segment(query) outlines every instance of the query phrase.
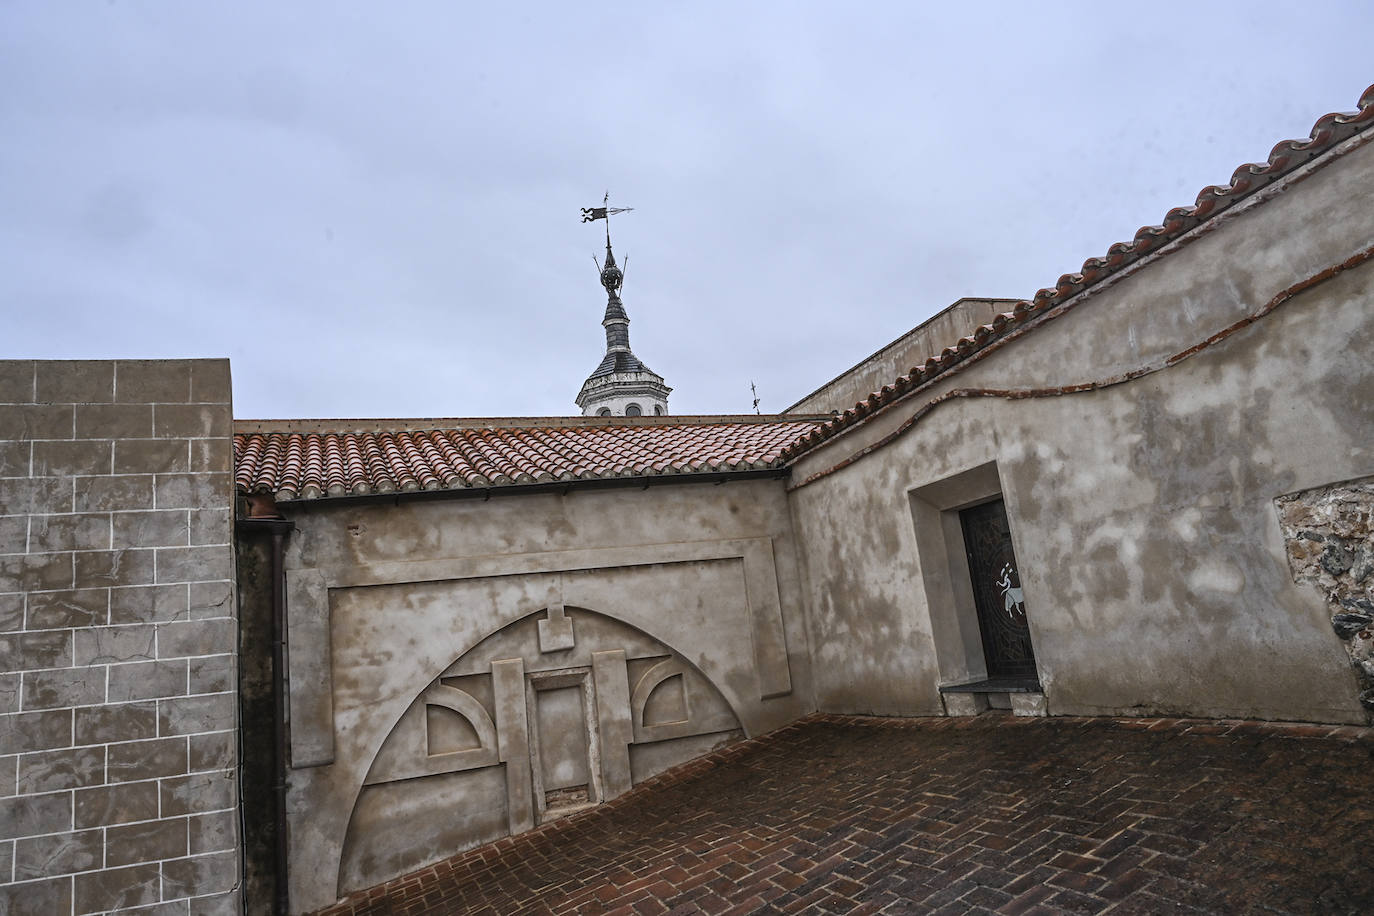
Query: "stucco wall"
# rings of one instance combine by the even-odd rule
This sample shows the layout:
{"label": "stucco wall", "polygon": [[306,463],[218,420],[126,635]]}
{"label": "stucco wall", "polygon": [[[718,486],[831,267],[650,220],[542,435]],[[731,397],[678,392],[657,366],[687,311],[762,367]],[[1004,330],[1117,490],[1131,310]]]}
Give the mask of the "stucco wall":
{"label": "stucco wall", "polygon": [[229,365],[225,360],[159,361],[0,361],[0,912],[12,914],[88,913],[150,905],[162,912],[238,913],[237,733],[230,464],[232,460]]}
{"label": "stucco wall", "polygon": [[[934,715],[943,709],[937,687],[980,675],[976,627],[960,609],[956,508],[1001,492],[1008,509],[1040,676],[1050,714],[1177,713],[1346,722],[1363,721],[1355,680],[1320,595],[1293,584],[1273,499],[1281,495],[1374,472],[1374,322],[1374,265],[1364,263],[1296,294],[1268,316],[1162,371],[1104,390],[1051,397],[954,399],[940,405],[886,447],[790,493],[808,579],[818,703],[822,710]],[[1223,217],[1182,244],[1004,347],[808,454],[793,469],[794,488],[892,432],[927,402],[951,389],[1056,387],[1104,379],[1182,352],[1374,243],[1374,146],[1366,145],[1263,194],[1266,199]]]}
{"label": "stucco wall", "polygon": [[609,798],[655,772],[740,736],[766,732],[814,709],[794,540],[782,480],[758,479],[720,484],[682,484],[434,501],[283,505],[296,526],[287,556],[292,767],[289,783],[292,910],[305,911],[332,902],[340,892],[378,882],[465,848],[533,825],[559,807]]}

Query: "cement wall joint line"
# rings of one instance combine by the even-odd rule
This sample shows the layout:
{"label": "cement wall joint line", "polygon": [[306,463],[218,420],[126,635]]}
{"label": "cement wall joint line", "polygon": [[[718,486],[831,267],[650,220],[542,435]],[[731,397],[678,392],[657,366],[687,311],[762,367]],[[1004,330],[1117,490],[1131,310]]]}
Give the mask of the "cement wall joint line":
{"label": "cement wall joint line", "polygon": [[[1272,313],[1301,294],[1347,271],[1374,259],[1374,245],[1368,245],[1349,257],[1293,284],[1278,293],[1257,310],[1195,344],[1164,358],[1152,361],[1123,373],[1099,379],[1062,386],[1035,388],[954,388],[925,402],[894,430],[842,460],[787,487],[787,492],[793,492],[831,475],[898,440],[928,414],[941,405],[955,400],[979,398],[998,398],[1012,400],[1054,397],[1101,390],[1127,383],[1172,367],[1222,342]],[[992,344],[930,381],[934,384],[970,366],[979,358],[998,349],[1016,336]],[[1058,315],[1046,315],[1047,319]]]}
{"label": "cement wall joint line", "polygon": [[736,559],[742,561],[754,664],[761,699],[790,694],[792,686],[776,565],[771,536],[752,538],[544,552],[508,556],[462,557],[417,561],[396,561],[343,567],[291,569],[286,574],[291,767],[295,770],[334,763],[334,716],[329,593],[336,589],[394,585]]}

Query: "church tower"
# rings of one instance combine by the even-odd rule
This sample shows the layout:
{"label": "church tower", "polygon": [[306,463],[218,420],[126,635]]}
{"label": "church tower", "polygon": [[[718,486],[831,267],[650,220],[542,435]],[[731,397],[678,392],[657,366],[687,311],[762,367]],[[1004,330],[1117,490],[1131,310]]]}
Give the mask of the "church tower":
{"label": "church tower", "polygon": [[614,259],[608,232],[605,263],[601,266],[600,279],[609,296],[602,324],[605,329],[606,352],[602,361],[586,380],[576,398],[576,403],[584,416],[643,416],[666,415],[668,411],[667,398],[672,389],[665,385],[663,378],[644,365],[631,351],[629,340],[629,320],[619,295],[624,275]]}

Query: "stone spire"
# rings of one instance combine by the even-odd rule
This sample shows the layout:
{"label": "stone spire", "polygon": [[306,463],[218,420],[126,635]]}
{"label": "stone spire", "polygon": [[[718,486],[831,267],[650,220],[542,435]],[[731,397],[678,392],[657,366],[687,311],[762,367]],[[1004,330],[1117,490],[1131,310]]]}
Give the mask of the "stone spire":
{"label": "stone spire", "polygon": [[601,266],[600,279],[609,296],[602,323],[605,330],[606,352],[602,361],[585,381],[575,401],[584,416],[640,416],[666,415],[668,411],[667,399],[671,389],[665,385],[663,378],[644,365],[631,351],[629,339],[629,319],[619,296],[624,274],[614,259],[608,232],[605,261]]}

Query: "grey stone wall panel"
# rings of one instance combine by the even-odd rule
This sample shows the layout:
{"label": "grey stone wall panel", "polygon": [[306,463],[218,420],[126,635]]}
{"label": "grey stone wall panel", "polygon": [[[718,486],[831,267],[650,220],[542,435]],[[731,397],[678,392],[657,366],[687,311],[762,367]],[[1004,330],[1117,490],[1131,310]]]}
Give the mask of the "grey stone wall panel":
{"label": "grey stone wall panel", "polygon": [[[187,510],[182,509],[116,512],[112,516],[112,540],[108,546],[118,549],[136,547],[149,544],[168,545],[180,545],[189,543],[189,516]],[[221,533],[226,526],[221,526]]]}
{"label": "grey stone wall panel", "polygon": [[193,815],[188,818],[189,854],[193,855],[234,849],[237,843],[238,823],[236,812],[229,810],[200,815]]}
{"label": "grey stone wall panel", "polygon": [[70,405],[0,405],[0,430],[4,430],[8,440],[26,443],[35,440],[52,440],[73,439],[75,432],[75,408]]}
{"label": "grey stone wall panel", "polygon": [[232,480],[228,474],[200,473],[157,474],[155,485],[155,502],[159,509],[181,508],[185,509],[223,507],[228,501],[232,486]]}
{"label": "grey stone wall panel", "polygon": [[71,912],[73,878],[64,877],[37,880],[0,886],[0,911],[15,916],[51,916],[55,914]]}
{"label": "grey stone wall panel", "polygon": [[21,881],[54,876],[101,867],[105,852],[103,830],[85,830],[16,840],[14,852],[15,880]]}
{"label": "grey stone wall panel", "polygon": [[75,631],[74,662],[78,666],[132,662],[155,659],[156,628],[150,625],[124,625],[120,626],[93,626]]}
{"label": "grey stone wall panel", "polygon": [[28,540],[28,519],[23,516],[5,516],[0,518],[0,554],[19,554],[26,552]]}
{"label": "grey stone wall panel", "polygon": [[218,547],[171,547],[159,548],[156,552],[157,571],[155,580],[160,584],[183,582],[195,582],[207,580],[228,580],[232,572],[232,555],[226,545]]}
{"label": "grey stone wall panel", "polygon": [[106,866],[115,867],[187,856],[188,842],[187,824],[179,819],[159,820],[108,828],[107,835],[109,848],[106,854]]}
{"label": "grey stone wall panel", "polygon": [[[73,641],[72,633],[68,629],[44,632],[20,632],[0,635],[0,665],[6,669],[8,682],[16,688],[19,682],[19,672],[26,669],[63,668],[71,664]],[[14,689],[14,695],[17,706],[18,690]]]}
{"label": "grey stone wall panel", "polygon": [[223,770],[234,765],[237,746],[237,730],[225,730],[216,732],[189,735],[188,740],[188,771],[194,773],[215,770]]}
{"label": "grey stone wall panel", "polygon": [[101,667],[28,671],[23,673],[22,702],[24,709],[47,709],[103,703],[106,699],[105,669]]}
{"label": "grey stone wall panel", "polygon": [[26,596],[22,594],[11,594],[7,595],[0,595],[0,632],[8,632],[22,629],[24,625],[24,617],[26,601]]}
{"label": "grey stone wall panel", "polygon": [[[72,481],[62,478],[36,478],[18,477],[14,478],[0,478],[0,515],[27,515],[37,513],[57,513],[74,511],[74,489]],[[109,506],[92,506],[82,502],[79,510],[107,508]],[[75,490],[79,493],[79,485]]]}
{"label": "grey stone wall panel", "polygon": [[[30,469],[32,448],[29,442],[22,440],[5,440],[0,442],[0,477],[27,477]],[[0,414],[5,409],[0,406]]]}
{"label": "grey stone wall panel", "polygon": [[36,361],[35,402],[42,404],[82,404],[113,403],[115,364],[111,361],[88,360]]}
{"label": "grey stone wall panel", "polygon": [[83,628],[107,624],[110,593],[108,589],[95,588],[30,593],[26,618],[28,629]]}
{"label": "grey stone wall panel", "polygon": [[85,551],[74,554],[76,580],[86,585],[106,587],[148,584],[154,580],[155,571],[155,551],[150,549],[124,549],[104,551]]}
{"label": "grey stone wall panel", "polygon": [[235,634],[235,622],[232,618],[223,617],[199,620],[164,623],[157,626],[158,656],[163,659],[183,656],[205,656],[222,651],[226,645],[231,645]]}
{"label": "grey stone wall panel", "polygon": [[190,471],[190,459],[193,440],[177,438],[173,439],[116,439],[114,446],[113,474],[162,474],[185,473]]}
{"label": "grey stone wall panel", "polygon": [[35,591],[72,588],[74,581],[74,556],[68,553],[57,554],[19,555],[0,556],[0,590],[11,592],[31,592]]}
{"label": "grey stone wall panel", "polygon": [[108,825],[150,820],[158,817],[159,809],[158,784],[153,781],[125,784],[116,784],[79,790],[73,793],[74,826],[78,828]]}
{"label": "grey stone wall panel", "polygon": [[158,699],[159,721],[159,731],[161,735],[187,735],[235,729],[237,705],[234,695],[230,693],[219,693],[206,695]]}
{"label": "grey stone wall panel", "polygon": [[153,407],[145,404],[130,404],[120,405],[109,404],[105,405],[77,405],[75,409],[75,437],[79,439],[103,439],[141,438],[152,436]]}
{"label": "grey stone wall panel", "polygon": [[36,751],[68,747],[73,744],[73,711],[68,709],[0,715],[0,746],[8,754],[19,754]]}
{"label": "grey stone wall panel", "polygon": [[188,771],[188,754],[186,740],[180,737],[166,737],[148,740],[125,741],[109,746],[108,776],[111,784],[127,781],[134,781],[182,775]]}
{"label": "grey stone wall panel", "polygon": [[0,404],[32,404],[35,398],[35,360],[0,360]]}
{"label": "grey stone wall panel", "polygon": [[79,745],[132,741],[157,737],[157,707],[152,701],[77,708],[74,712],[74,744]]}
{"label": "grey stone wall panel", "polygon": [[64,477],[106,475],[112,472],[113,443],[108,440],[40,440],[33,443],[31,462],[31,474],[35,477]]}
{"label": "grey stone wall panel", "polygon": [[163,862],[164,895],[172,897],[222,893],[234,888],[238,876],[237,857],[232,853],[220,852]]}
{"label": "grey stone wall panel", "polygon": [[110,624],[156,623],[187,619],[190,599],[186,585],[182,584],[118,587],[110,589]]}
{"label": "grey stone wall panel", "polygon": [[180,404],[192,401],[191,384],[192,362],[183,360],[118,360],[115,366],[117,390],[116,399],[119,403],[151,404]]}
{"label": "grey stone wall panel", "polygon": [[[148,914],[197,911],[236,910],[235,831],[221,822],[234,811],[236,634],[232,576],[232,494],[229,481],[231,408],[227,360],[128,361],[0,361],[0,749],[0,912],[98,912],[140,905]],[[219,819],[197,826],[197,849],[191,849],[189,812]]]}
{"label": "grey stone wall panel", "polygon": [[163,817],[205,813],[232,808],[236,804],[235,775],[232,771],[217,771],[162,780],[161,785],[162,813]]}
{"label": "grey stone wall panel", "polygon": [[0,800],[0,839],[11,839],[70,830],[73,823],[72,792],[57,792],[48,794],[22,796]]}
{"label": "grey stone wall panel", "polygon": [[232,417],[218,405],[157,405],[154,409],[154,436],[162,438],[219,438],[232,436]]}
{"label": "grey stone wall panel", "polygon": [[118,909],[128,909],[159,902],[162,872],[158,863],[151,863],[121,868],[112,868],[75,875],[74,913],[83,914]]}
{"label": "grey stone wall panel", "polygon": [[22,796],[65,789],[87,787],[105,782],[106,747],[96,746],[47,751],[21,755],[19,765],[17,791]]}
{"label": "grey stone wall panel", "polygon": [[78,477],[69,488],[76,511],[97,511],[151,509],[154,505],[153,490],[155,477],[151,474],[129,474],[113,477]]}
{"label": "grey stone wall panel", "polygon": [[113,665],[109,669],[109,702],[123,702],[183,695],[186,691],[188,678],[188,662],[182,658],[168,661],[143,662]]}

